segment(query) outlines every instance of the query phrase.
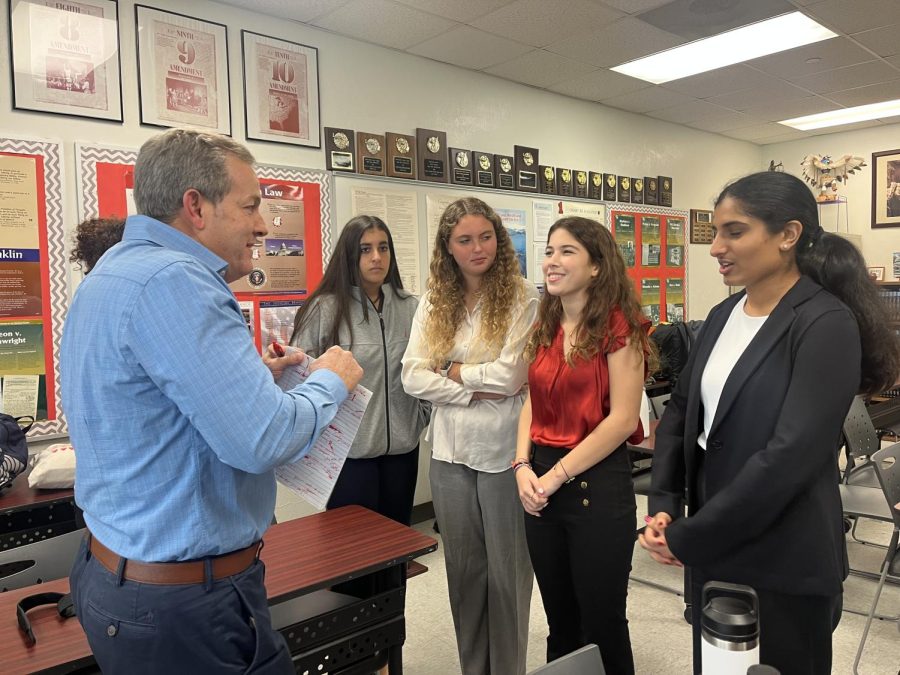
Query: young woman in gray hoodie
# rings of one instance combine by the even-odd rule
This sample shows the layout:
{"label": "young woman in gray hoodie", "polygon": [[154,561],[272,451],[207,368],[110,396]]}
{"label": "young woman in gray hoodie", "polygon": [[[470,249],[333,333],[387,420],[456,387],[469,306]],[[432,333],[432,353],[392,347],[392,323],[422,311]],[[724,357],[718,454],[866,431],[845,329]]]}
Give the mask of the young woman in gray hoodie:
{"label": "young woman in gray hoodie", "polygon": [[334,344],[351,351],[365,372],[361,384],[373,393],[346,462],[327,505],[328,509],[354,504],[363,506],[404,524],[410,524],[418,467],[418,438],[427,421],[428,404],[406,394],[400,381],[401,359],[406,349],[418,299],[403,289],[390,232],[386,224],[377,217],[361,215],[353,218],[344,226],[320,284],[297,314],[290,343],[315,358]]}

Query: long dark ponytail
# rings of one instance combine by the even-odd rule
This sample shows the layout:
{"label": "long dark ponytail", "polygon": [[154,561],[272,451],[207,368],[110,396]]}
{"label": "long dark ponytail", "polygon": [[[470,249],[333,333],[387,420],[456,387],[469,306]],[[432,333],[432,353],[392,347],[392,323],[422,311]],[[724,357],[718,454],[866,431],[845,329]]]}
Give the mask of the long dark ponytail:
{"label": "long dark ponytail", "polygon": [[788,221],[799,221],[802,226],[802,233],[795,249],[798,269],[837,297],[849,307],[857,319],[861,340],[862,355],[860,393],[872,394],[890,388],[900,376],[900,342],[887,323],[887,309],[876,286],[867,274],[865,261],[858,249],[845,238],[824,231],[819,224],[817,204],[810,190],[799,178],[787,173],[766,171],[746,176],[726,186],[716,201],[717,206],[726,196],[735,199],[746,214],[764,222],[770,233],[780,233]]}

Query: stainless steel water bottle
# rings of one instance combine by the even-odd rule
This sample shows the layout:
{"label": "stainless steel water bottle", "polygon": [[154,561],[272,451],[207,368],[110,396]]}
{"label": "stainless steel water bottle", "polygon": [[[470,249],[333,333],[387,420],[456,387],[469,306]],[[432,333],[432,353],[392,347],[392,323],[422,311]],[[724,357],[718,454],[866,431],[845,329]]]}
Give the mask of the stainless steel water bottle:
{"label": "stainless steel water bottle", "polygon": [[748,586],[711,581],[704,584],[702,593],[701,644],[702,675],[746,675],[748,668],[759,663],[759,623],[758,598],[754,590]]}

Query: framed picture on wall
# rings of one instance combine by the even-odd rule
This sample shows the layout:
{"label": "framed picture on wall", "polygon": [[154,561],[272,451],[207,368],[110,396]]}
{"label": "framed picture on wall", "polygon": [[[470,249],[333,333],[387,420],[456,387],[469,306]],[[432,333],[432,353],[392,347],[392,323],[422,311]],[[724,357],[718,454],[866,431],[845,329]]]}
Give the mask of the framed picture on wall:
{"label": "framed picture on wall", "polygon": [[241,30],[242,44],[246,138],[320,148],[318,67],[318,52],[317,48]]}
{"label": "framed picture on wall", "polygon": [[123,122],[118,26],[118,4],[112,0],[80,0],[76,3],[57,2],[50,0],[11,0],[9,4],[11,72],[13,108]]}
{"label": "framed picture on wall", "polygon": [[231,120],[226,25],[202,20],[141,5],[135,5],[141,123],[166,127],[190,126],[209,129],[225,134],[231,135]]}
{"label": "framed picture on wall", "polygon": [[885,267],[881,266],[876,266],[874,267],[868,267],[867,270],[870,277],[875,281],[884,281],[885,275]]}
{"label": "framed picture on wall", "polygon": [[889,227],[900,227],[900,149],[872,153],[872,173],[873,177],[872,196],[872,228]]}

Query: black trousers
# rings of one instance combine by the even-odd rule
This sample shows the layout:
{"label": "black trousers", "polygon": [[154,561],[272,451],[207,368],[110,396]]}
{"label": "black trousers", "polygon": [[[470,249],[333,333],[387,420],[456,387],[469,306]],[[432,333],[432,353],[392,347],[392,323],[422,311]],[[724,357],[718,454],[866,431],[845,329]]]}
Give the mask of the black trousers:
{"label": "black trousers", "polygon": [[[840,621],[842,606],[842,595],[830,596],[812,596],[792,595],[770,591],[755,589],[759,599],[760,634],[760,663],[777,668],[781,675],[829,675],[832,671],[832,634]],[[695,674],[702,673],[701,646],[702,587],[707,579],[699,570],[692,570],[691,591],[692,595],[693,668]]]}
{"label": "black trousers", "polygon": [[[626,612],[627,589],[636,532],[635,521],[636,507],[628,455],[624,444],[601,462],[575,477],[550,498],[540,518],[525,514],[527,543],[548,621],[547,660],[551,661],[590,643],[598,644],[606,672],[610,675],[633,674],[634,666]],[[533,445],[535,473],[541,475],[552,467],[569,450]]]}
{"label": "black trousers", "polygon": [[359,505],[406,525],[410,525],[418,468],[419,446],[408,453],[361,459],[347,459],[327,504],[327,510],[349,505]]}

